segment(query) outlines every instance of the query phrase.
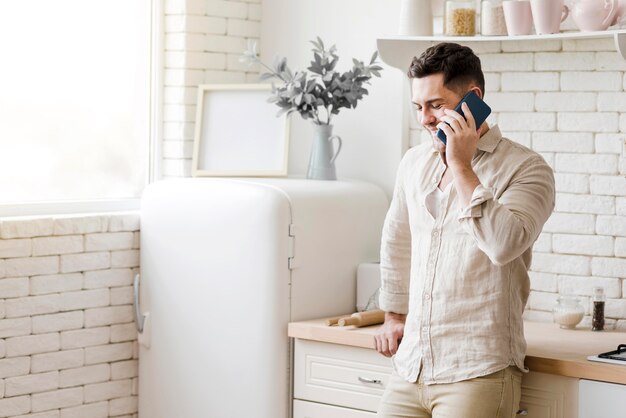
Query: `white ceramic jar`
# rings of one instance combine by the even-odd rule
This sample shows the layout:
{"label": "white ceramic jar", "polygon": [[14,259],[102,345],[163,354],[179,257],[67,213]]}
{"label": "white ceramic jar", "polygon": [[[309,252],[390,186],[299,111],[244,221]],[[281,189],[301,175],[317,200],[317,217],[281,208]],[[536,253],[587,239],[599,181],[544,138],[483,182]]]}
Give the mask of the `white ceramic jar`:
{"label": "white ceramic jar", "polygon": [[432,24],[433,22],[433,17],[430,0],[402,0],[401,4],[398,34],[404,36],[410,36],[433,35],[433,30]]}

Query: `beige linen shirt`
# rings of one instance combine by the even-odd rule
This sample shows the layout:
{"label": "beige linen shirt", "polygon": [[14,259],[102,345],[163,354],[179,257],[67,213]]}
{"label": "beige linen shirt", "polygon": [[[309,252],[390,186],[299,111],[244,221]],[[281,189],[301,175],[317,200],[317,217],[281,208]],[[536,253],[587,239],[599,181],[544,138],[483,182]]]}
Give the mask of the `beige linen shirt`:
{"label": "beige linen shirt", "polygon": [[416,381],[420,373],[425,384],[456,382],[492,373],[513,365],[524,371],[525,344],[522,315],[529,293],[528,269],[531,261],[532,246],[553,209],[555,200],[554,176],[552,170],[541,156],[529,149],[501,136],[499,128],[495,125],[480,138],[472,166],[481,183],[474,191],[469,205],[461,209],[454,186],[443,201],[435,219],[425,208],[425,197],[439,185],[446,167],[430,142],[411,149],[406,153],[399,166],[392,202],[385,221],[382,238],[380,306],[384,311],[407,314],[403,339],[392,361],[396,372],[408,381]]}

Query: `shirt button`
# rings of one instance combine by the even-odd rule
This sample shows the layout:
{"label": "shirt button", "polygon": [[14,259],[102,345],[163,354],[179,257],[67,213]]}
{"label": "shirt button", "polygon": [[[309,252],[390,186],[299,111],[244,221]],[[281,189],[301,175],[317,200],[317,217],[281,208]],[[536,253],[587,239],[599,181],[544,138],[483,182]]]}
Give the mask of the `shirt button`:
{"label": "shirt button", "polygon": [[425,294],[424,297],[427,301],[428,300],[430,299],[430,295],[429,294]]}
{"label": "shirt button", "polygon": [[424,326],[422,329],[423,332],[426,333],[427,333],[428,329],[428,327]]}
{"label": "shirt button", "polygon": [[439,235],[439,231],[434,231],[433,234],[434,237],[437,237]]}

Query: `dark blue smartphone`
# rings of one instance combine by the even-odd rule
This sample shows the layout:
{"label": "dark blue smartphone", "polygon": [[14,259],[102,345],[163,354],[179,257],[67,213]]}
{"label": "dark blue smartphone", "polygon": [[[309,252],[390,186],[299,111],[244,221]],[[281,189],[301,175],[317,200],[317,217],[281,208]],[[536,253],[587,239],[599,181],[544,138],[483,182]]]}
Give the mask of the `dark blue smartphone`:
{"label": "dark blue smartphone", "polygon": [[[463,116],[464,116],[461,106],[463,102],[466,102],[472,115],[473,115],[477,129],[484,122],[491,112],[491,108],[478,96],[472,91],[471,91],[463,97],[454,110]],[[446,134],[439,128],[436,135],[445,145],[447,142]]]}

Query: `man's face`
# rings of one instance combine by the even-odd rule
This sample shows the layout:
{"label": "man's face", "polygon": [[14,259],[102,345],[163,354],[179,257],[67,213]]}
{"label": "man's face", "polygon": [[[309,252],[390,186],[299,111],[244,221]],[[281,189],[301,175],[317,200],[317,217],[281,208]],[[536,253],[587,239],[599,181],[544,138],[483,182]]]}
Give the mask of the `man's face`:
{"label": "man's face", "polygon": [[463,97],[444,86],[444,76],[441,72],[421,78],[416,78],[412,79],[412,102],[414,103],[418,122],[426,129],[430,132],[433,141],[433,145],[436,150],[441,153],[445,152],[446,145],[436,136],[437,128],[437,124],[441,122],[441,119],[444,115],[444,108],[454,109]]}

